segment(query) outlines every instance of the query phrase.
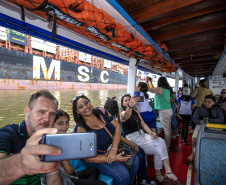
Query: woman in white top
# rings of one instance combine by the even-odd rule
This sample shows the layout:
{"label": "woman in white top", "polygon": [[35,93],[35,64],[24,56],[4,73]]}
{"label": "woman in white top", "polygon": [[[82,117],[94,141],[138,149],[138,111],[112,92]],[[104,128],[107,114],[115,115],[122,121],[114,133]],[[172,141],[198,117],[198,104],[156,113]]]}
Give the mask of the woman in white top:
{"label": "woman in white top", "polygon": [[156,133],[156,116],[154,112],[153,111],[152,107],[150,105],[148,100],[149,96],[147,93],[148,91],[148,87],[146,83],[144,82],[138,82],[136,86],[136,92],[133,94],[137,96],[142,96],[144,97],[144,101],[142,102],[137,102],[136,106],[138,111],[140,114],[145,123],[147,124],[152,131]]}

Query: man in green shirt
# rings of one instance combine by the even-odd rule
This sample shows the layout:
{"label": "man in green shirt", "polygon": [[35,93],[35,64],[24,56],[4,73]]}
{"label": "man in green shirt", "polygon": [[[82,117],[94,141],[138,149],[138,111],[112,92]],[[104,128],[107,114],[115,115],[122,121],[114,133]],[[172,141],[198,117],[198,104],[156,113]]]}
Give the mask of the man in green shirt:
{"label": "man in green shirt", "polygon": [[60,162],[45,162],[41,161],[40,156],[43,155],[61,155],[61,149],[56,147],[40,144],[39,144],[41,139],[44,134],[57,134],[57,129],[50,128],[54,122],[55,116],[58,106],[58,102],[56,98],[47,90],[40,90],[33,94],[32,94],[28,105],[25,109],[25,119],[22,123],[18,124],[8,125],[0,129],[0,184],[8,185],[9,184],[40,184],[41,174],[46,173],[46,185],[62,185],[62,183],[58,170],[60,167]]}

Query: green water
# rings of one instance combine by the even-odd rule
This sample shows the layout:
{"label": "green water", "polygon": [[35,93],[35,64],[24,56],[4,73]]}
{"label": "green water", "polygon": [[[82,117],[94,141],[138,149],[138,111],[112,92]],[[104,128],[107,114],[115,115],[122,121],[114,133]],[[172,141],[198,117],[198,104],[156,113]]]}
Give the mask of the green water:
{"label": "green water", "polygon": [[[24,120],[24,109],[28,104],[29,99],[31,94],[37,91],[35,90],[0,90],[0,128],[1,128],[6,125],[15,123],[17,124]],[[50,91],[59,101],[59,109],[61,109],[65,111],[69,114],[71,119],[70,124],[69,132],[71,132],[75,125],[73,118],[72,109],[71,99],[75,96],[80,93],[83,93],[91,100],[93,107],[103,107],[105,102],[107,99],[107,97],[111,97],[116,96],[116,99],[120,106],[120,101],[121,97],[125,92],[126,94],[126,89],[114,90],[109,90],[106,89],[102,90],[50,90]]]}

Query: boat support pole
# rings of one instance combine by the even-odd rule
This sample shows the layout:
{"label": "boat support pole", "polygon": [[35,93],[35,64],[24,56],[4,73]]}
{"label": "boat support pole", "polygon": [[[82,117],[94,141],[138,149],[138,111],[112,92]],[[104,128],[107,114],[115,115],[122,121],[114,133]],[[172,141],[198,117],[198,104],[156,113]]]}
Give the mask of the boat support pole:
{"label": "boat support pole", "polygon": [[177,93],[179,85],[179,76],[178,72],[176,72],[176,76],[175,81],[174,91]]}
{"label": "boat support pole", "polygon": [[133,58],[130,57],[129,60],[128,78],[127,87],[127,93],[130,93],[132,96],[134,93],[136,81],[137,71],[137,60]]}

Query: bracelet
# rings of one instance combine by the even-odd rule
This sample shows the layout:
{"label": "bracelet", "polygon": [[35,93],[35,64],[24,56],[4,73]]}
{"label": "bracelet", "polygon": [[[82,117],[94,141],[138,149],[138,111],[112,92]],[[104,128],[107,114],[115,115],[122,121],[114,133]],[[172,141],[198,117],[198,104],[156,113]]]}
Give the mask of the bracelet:
{"label": "bracelet", "polygon": [[116,149],[117,150],[119,148],[110,148],[112,149]]}
{"label": "bracelet", "polygon": [[133,107],[130,107],[129,103],[128,106],[130,109],[133,109]]}
{"label": "bracelet", "polygon": [[56,172],[48,173],[44,176],[48,176],[56,173],[59,173],[59,171],[54,171]]}

